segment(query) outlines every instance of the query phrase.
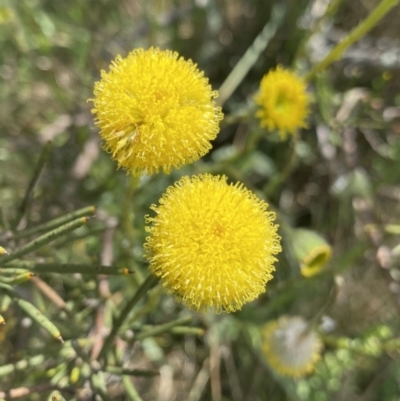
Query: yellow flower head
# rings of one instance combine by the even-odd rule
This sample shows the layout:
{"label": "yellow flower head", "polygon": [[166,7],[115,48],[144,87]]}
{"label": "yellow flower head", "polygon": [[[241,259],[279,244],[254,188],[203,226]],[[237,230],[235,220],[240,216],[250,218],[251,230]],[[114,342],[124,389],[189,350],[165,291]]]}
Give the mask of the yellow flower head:
{"label": "yellow flower head", "polygon": [[266,127],[270,130],[278,130],[283,140],[289,134],[296,135],[297,129],[307,127],[306,118],[309,112],[309,106],[310,98],[306,91],[306,85],[304,80],[291,71],[278,66],[276,69],[271,71],[264,76],[261,81],[259,94],[254,98],[260,108],[255,115],[261,120],[261,126]]}
{"label": "yellow flower head", "polygon": [[146,221],[152,225],[145,228],[151,235],[146,239],[145,256],[150,260],[150,270],[161,279],[164,287],[175,296],[177,300],[194,309],[204,310],[211,306],[217,311],[231,312],[240,309],[243,304],[251,301],[264,291],[266,282],[272,278],[273,264],[277,259],[273,256],[281,251],[280,238],[277,233],[277,227],[274,223],[275,213],[267,210],[268,205],[239,183],[228,185],[227,178],[205,174],[190,178],[186,176],[169,188],[160,200],[160,206],[152,205],[151,209],[155,211],[157,217],[146,216]]}
{"label": "yellow flower head", "polygon": [[265,327],[263,331],[263,352],[267,361],[272,369],[283,375],[294,377],[300,377],[312,372],[315,364],[320,358],[322,348],[322,344],[317,334],[309,328],[306,321],[299,317],[282,317],[277,320],[269,322]]}
{"label": "yellow flower head", "polygon": [[173,167],[179,167],[197,160],[211,149],[210,141],[214,139],[219,131],[219,122],[223,116],[221,110],[214,101],[218,94],[212,89],[204,75],[191,60],[185,60],[176,53],[168,50],[162,51],[156,47],[147,50],[137,49],[128,54],[126,58],[119,56],[112,62],[109,72],[101,71],[101,80],[95,84],[92,113],[96,114],[96,123],[105,142],[105,147],[118,162],[119,166],[126,168],[134,175],[142,173],[153,174],[162,169],[168,174]]}

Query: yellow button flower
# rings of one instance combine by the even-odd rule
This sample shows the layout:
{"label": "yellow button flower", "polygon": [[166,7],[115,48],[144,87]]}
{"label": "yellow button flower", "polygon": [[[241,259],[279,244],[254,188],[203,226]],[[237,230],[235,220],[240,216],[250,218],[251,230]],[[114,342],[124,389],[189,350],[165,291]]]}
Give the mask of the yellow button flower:
{"label": "yellow button flower", "polygon": [[180,301],[189,307],[198,310],[204,310],[211,306],[217,312],[233,312],[254,299],[265,290],[265,285],[272,277],[274,269],[275,255],[281,251],[280,238],[277,233],[278,226],[274,224],[275,213],[268,211],[268,205],[239,183],[228,185],[227,178],[205,174],[190,178],[186,176],[169,188],[160,200],[160,206],[152,205],[151,209],[156,213],[155,217],[146,216],[147,230],[150,234],[145,243],[145,256],[150,260],[150,270],[161,279],[164,287]]}
{"label": "yellow button flower", "polygon": [[320,359],[322,344],[316,332],[310,329],[306,321],[300,317],[288,317],[284,316],[274,321],[269,322],[265,327],[263,331],[263,342],[262,347],[265,357],[271,368],[283,375],[294,377],[301,377],[313,371],[316,362]]}
{"label": "yellow button flower", "polygon": [[260,121],[262,127],[266,127],[270,130],[277,130],[284,140],[288,134],[297,135],[297,129],[307,127],[306,118],[309,112],[309,108],[310,98],[306,91],[306,85],[304,80],[291,71],[278,66],[276,69],[271,71],[264,76],[261,81],[259,94],[254,98],[256,102],[260,107],[256,114]]}
{"label": "yellow button flower", "polygon": [[212,89],[204,75],[191,60],[185,60],[176,53],[168,50],[162,51],[156,47],[147,50],[137,49],[128,54],[126,58],[119,56],[112,62],[109,72],[101,71],[101,80],[95,84],[92,112],[96,114],[95,121],[105,142],[105,147],[118,162],[119,166],[125,168],[135,176],[142,173],[153,174],[162,169],[166,172],[197,160],[211,149],[210,141],[214,139],[219,131],[219,123],[223,116],[221,110],[214,101],[218,94]]}

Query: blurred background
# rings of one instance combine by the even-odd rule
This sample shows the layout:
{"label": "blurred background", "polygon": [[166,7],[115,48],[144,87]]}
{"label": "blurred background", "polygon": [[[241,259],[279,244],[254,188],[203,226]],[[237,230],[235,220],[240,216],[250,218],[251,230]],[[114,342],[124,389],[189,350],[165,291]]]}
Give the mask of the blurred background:
{"label": "blurred background", "polygon": [[[231,181],[241,181],[271,205],[289,225],[317,231],[332,247],[333,256],[320,275],[304,278],[284,239],[275,277],[266,293],[237,313],[216,315],[190,312],[196,326],[204,330],[204,335],[164,335],[151,337],[124,349],[123,362],[131,367],[157,370],[159,376],[132,380],[143,400],[190,401],[376,400],[400,401],[400,366],[398,349],[381,347],[385,339],[399,337],[400,282],[400,48],[399,5],[370,32],[308,85],[313,100],[308,129],[303,130],[295,144],[263,129],[251,113],[243,117],[243,111],[253,110],[254,100],[262,76],[279,63],[304,75],[377,5],[379,0],[270,0],[116,0],[112,1],[2,0],[0,4],[0,182],[1,234],[15,217],[45,142],[52,141],[52,152],[29,205],[27,216],[18,229],[23,229],[86,206],[97,206],[96,216],[90,224],[34,254],[35,260],[118,265],[135,268],[137,273],[128,277],[111,277],[105,294],[99,279],[51,274],[40,276],[65,300],[73,314],[68,318],[33,285],[24,283],[17,289],[58,325],[65,340],[95,335],[100,307],[108,323],[125,299],[129,298],[147,271],[143,258],[144,216],[169,185],[182,176],[207,172],[227,175]],[[223,107],[226,119],[210,153],[198,162],[171,173],[141,178],[139,189],[132,193],[129,178],[104,151],[90,112],[94,83],[117,54],[124,56],[134,48],[155,46],[176,51],[197,63],[217,90],[268,22],[272,22],[274,6],[284,13],[270,42]],[[0,366],[40,354],[46,356],[40,365],[0,376],[0,390],[5,392],[13,388],[43,386],[44,391],[31,393],[20,399],[42,400],[55,388],[63,389],[65,400],[86,400],[84,375],[72,382],[73,362],[61,360],[52,341],[13,305],[1,311],[8,324],[0,329]],[[314,374],[296,380],[276,374],[260,355],[260,326],[283,315],[299,315],[309,320],[322,315],[320,330],[330,338],[349,337],[356,346],[350,349],[328,339]],[[143,325],[163,324],[190,313],[158,288],[151,290],[132,325],[127,324],[124,340],[128,341],[138,322]],[[107,390],[112,400],[130,400],[117,377],[107,378]]]}

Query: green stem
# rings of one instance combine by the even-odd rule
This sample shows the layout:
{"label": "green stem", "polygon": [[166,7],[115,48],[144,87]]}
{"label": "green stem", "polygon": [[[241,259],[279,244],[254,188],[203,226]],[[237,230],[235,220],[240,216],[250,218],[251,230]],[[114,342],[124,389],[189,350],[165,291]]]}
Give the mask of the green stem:
{"label": "green stem", "polygon": [[21,274],[26,273],[28,269],[22,268],[18,265],[18,268],[10,267],[0,268],[0,274],[1,276],[10,275],[17,275]]}
{"label": "green stem", "polygon": [[138,393],[131,380],[129,377],[130,376],[123,376],[122,379],[123,384],[127,395],[131,401],[142,401],[142,399]]}
{"label": "green stem", "polygon": [[28,281],[33,277],[33,273],[29,272],[25,272],[12,277],[5,277],[0,276],[0,281],[9,285],[12,286]]}
{"label": "green stem", "polygon": [[296,165],[297,157],[296,151],[297,141],[297,137],[293,137],[293,138],[290,144],[290,148],[288,157],[285,165],[281,172],[273,177],[264,188],[263,191],[266,197],[268,198],[274,193],[278,186],[282,183],[289,177],[293,170]]}
{"label": "green stem", "polygon": [[261,32],[256,38],[253,43],[248,49],[225,80],[219,89],[219,95],[217,102],[221,107],[232,94],[242,81],[266,47],[271,39],[275,34],[283,19],[285,12],[285,7],[281,4],[278,1],[272,10],[270,19]]}
{"label": "green stem", "polygon": [[17,216],[12,227],[16,228],[19,224],[24,216],[26,212],[33,193],[35,187],[40,177],[42,171],[50,155],[51,147],[51,140],[45,144],[39,159],[33,176],[29,184],[20,207],[19,207]]}
{"label": "green stem", "polygon": [[127,187],[124,200],[122,207],[122,221],[124,233],[130,241],[134,241],[136,237],[133,221],[134,221],[134,213],[132,207],[132,202],[135,192],[139,185],[140,181],[140,177],[129,177],[128,187]]}
{"label": "green stem", "polygon": [[333,62],[341,58],[344,51],[350,46],[362,37],[376,25],[400,0],[382,0],[374,10],[355,28],[339,43],[331,50],[329,54],[310,71],[305,78],[307,80],[312,80],[316,74],[324,69]]}
{"label": "green stem", "polygon": [[92,265],[78,264],[63,264],[47,263],[37,264],[26,262],[28,263],[18,263],[17,265],[13,265],[3,266],[4,270],[16,268],[16,267],[21,268],[22,267],[35,273],[48,273],[71,274],[77,273],[94,275],[98,274],[113,275],[127,275],[135,272],[131,269],[112,266]]}
{"label": "green stem", "polygon": [[127,376],[149,377],[153,377],[159,375],[159,372],[155,371],[136,369],[127,369],[117,366],[112,366],[108,365],[105,369],[106,372],[122,376],[126,375]]}
{"label": "green stem", "polygon": [[91,378],[90,376],[90,381],[92,389],[95,393],[95,394],[100,396],[100,398],[104,401],[111,401],[107,393],[106,383],[104,378],[102,372],[98,372],[96,373],[92,373]]}
{"label": "green stem", "polygon": [[39,237],[36,239],[26,244],[12,253],[11,255],[7,256],[0,257],[0,263],[3,264],[9,263],[11,261],[27,254],[51,242],[57,238],[66,234],[78,228],[87,223],[88,219],[89,218],[83,217],[66,224]]}
{"label": "green stem", "polygon": [[134,295],[128,302],[118,318],[113,324],[112,330],[109,335],[105,340],[102,348],[99,355],[99,359],[104,356],[123,323],[131,311],[134,307],[152,286],[157,282],[157,278],[151,274],[150,274],[144,282],[143,282]]}
{"label": "green stem", "polygon": [[344,349],[364,355],[373,356],[379,356],[385,350],[386,344],[377,344],[377,347],[373,349],[367,347],[366,343],[360,340],[353,340],[349,338],[345,337],[335,337],[330,335],[320,334],[321,339],[325,344],[338,349]]}
{"label": "green stem", "polygon": [[40,233],[55,229],[58,227],[78,218],[87,216],[88,215],[93,215],[95,211],[95,206],[89,206],[84,208],[83,208],[73,212],[57,218],[51,220],[47,222],[37,226],[22,231],[15,234],[12,239],[15,240],[34,234],[40,234]]}
{"label": "green stem", "polygon": [[205,332],[204,329],[196,327],[178,326],[173,328],[170,331],[171,334],[180,335],[188,335],[203,336]]}
{"label": "green stem", "polygon": [[12,287],[6,284],[0,283],[0,288],[6,291],[7,295],[11,297],[14,302],[29,316],[41,326],[46,330],[56,339],[62,343],[64,342],[61,336],[59,329],[44,315],[33,305],[29,302],[19,297],[19,296]]}
{"label": "green stem", "polygon": [[168,323],[154,327],[153,328],[140,333],[134,337],[134,340],[141,340],[148,337],[157,335],[170,331],[173,327],[188,323],[192,320],[191,316],[183,318],[177,319]]}
{"label": "green stem", "polygon": [[19,371],[23,371],[30,367],[36,367],[42,364],[45,360],[45,359],[44,355],[36,355],[32,357],[24,359],[12,364],[8,364],[6,365],[0,366],[0,377],[5,376],[14,372]]}
{"label": "green stem", "polygon": [[340,6],[343,0],[332,0],[327,7],[326,11],[323,16],[320,17],[307,32],[302,40],[301,44],[297,48],[295,55],[293,59],[292,66],[296,66],[298,60],[304,55],[306,47],[310,38],[312,36],[320,31],[320,27],[327,17],[332,16],[336,13]]}

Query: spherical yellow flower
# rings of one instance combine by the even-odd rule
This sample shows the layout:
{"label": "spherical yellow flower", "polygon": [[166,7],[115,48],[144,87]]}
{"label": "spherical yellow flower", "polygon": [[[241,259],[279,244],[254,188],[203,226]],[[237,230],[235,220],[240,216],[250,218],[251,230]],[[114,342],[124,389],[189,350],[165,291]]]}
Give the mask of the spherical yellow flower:
{"label": "spherical yellow flower", "polygon": [[180,301],[192,309],[203,310],[212,307],[218,312],[230,312],[240,309],[244,303],[250,302],[265,290],[265,285],[272,277],[273,265],[276,260],[275,255],[281,251],[280,238],[277,233],[277,227],[274,223],[275,213],[268,211],[268,205],[239,183],[229,185],[225,176],[214,176],[207,174],[190,178],[186,176],[169,188],[160,200],[160,206],[151,205],[156,214],[155,218],[146,216],[146,221],[151,225],[146,228],[150,235],[146,240],[145,255],[150,260],[150,270],[156,275],[160,277],[164,287]]}
{"label": "spherical yellow flower", "polygon": [[197,160],[211,149],[210,141],[214,139],[219,131],[219,122],[223,116],[221,110],[214,101],[218,94],[212,89],[204,75],[191,60],[185,60],[176,53],[168,50],[162,51],[156,47],[147,50],[135,49],[125,59],[118,55],[112,63],[109,72],[101,71],[101,81],[95,83],[93,104],[96,117],[95,121],[98,126],[106,148],[118,162],[119,166],[123,167],[135,175],[142,173],[153,174],[162,169],[166,172]]}
{"label": "spherical yellow flower", "polygon": [[318,336],[301,317],[282,317],[277,320],[269,322],[265,327],[263,331],[263,352],[267,361],[272,369],[283,375],[294,377],[301,377],[313,371],[316,362],[320,359],[322,344]]}
{"label": "spherical yellow flower", "polygon": [[260,108],[255,115],[261,120],[261,126],[266,127],[270,130],[278,130],[283,140],[289,134],[296,135],[298,129],[306,127],[306,118],[309,112],[309,108],[310,98],[306,91],[306,85],[304,80],[291,71],[278,66],[276,69],[271,71],[264,76],[261,81],[259,94],[254,99]]}

